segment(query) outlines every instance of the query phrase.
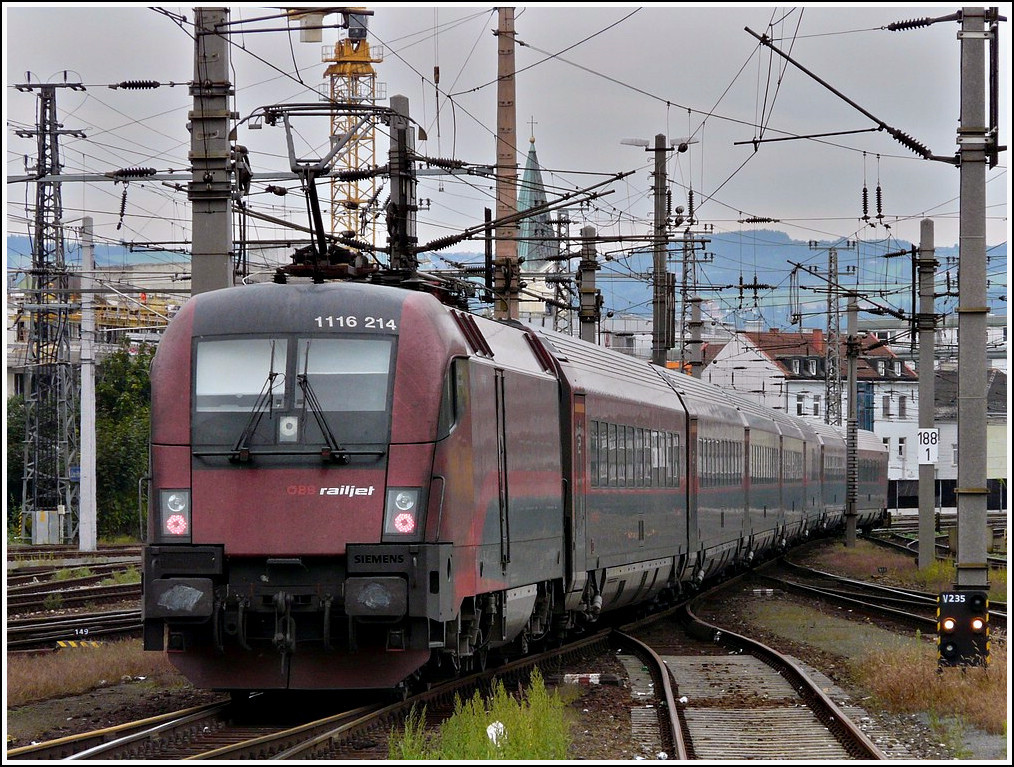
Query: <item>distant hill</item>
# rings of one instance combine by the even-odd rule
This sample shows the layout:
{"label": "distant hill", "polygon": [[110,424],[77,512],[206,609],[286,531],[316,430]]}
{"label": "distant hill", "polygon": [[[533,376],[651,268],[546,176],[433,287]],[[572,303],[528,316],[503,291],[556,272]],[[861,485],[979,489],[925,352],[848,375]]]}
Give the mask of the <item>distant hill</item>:
{"label": "distant hill", "polygon": [[[157,250],[134,251],[124,246],[95,243],[93,252],[96,265],[103,267],[123,267],[139,264],[181,262],[190,260],[188,254]],[[6,241],[7,258],[6,262],[8,271],[27,268],[31,263],[31,240],[24,236],[7,236]],[[65,243],[65,262],[70,266],[80,265],[81,261],[80,243],[68,239]]]}
{"label": "distant hill", "polygon": [[[858,262],[856,250],[834,242],[815,243],[795,240],[779,230],[753,230],[749,232],[702,235],[697,258],[698,291],[711,317],[740,327],[747,320],[759,320],[769,327],[789,327],[796,305],[804,327],[826,326],[827,281],[803,269],[797,270],[798,290],[789,277],[794,263],[826,276],[829,248],[837,244],[839,264],[839,284],[871,297],[875,304],[908,313],[912,303],[912,243],[898,240],[859,243],[858,256],[863,284],[857,284],[855,274],[844,271]],[[653,255],[650,248],[620,250],[610,243],[597,248],[601,268],[596,275],[597,286],[603,293],[603,308],[618,313],[651,317],[653,296],[650,279],[653,269]],[[187,261],[186,255],[165,251],[132,251],[122,246],[97,244],[94,257],[98,266],[114,267]],[[1006,315],[1007,279],[1007,256],[1005,243],[988,249],[988,303],[993,314]],[[32,262],[29,238],[13,236],[7,238],[8,288],[23,279],[23,271]],[[939,263],[937,294],[957,289],[957,247],[936,247],[936,258]],[[440,252],[423,256],[424,269],[450,268],[447,261],[472,264],[484,261],[483,253]],[[682,290],[682,245],[670,245],[670,270],[675,276],[677,303]],[[70,267],[80,263],[80,247],[69,241],[65,258]],[[956,305],[956,299],[950,299],[947,310]],[[576,258],[569,267],[576,268]]]}
{"label": "distant hill", "polygon": [[[858,285],[855,278],[856,250],[834,242],[811,243],[790,238],[786,233],[775,230],[705,235],[697,259],[697,290],[712,318],[740,327],[748,320],[756,320],[771,328],[792,326],[793,300],[798,301],[803,327],[826,327],[828,281],[801,269],[797,273],[799,289],[792,287],[789,275],[795,263],[826,276],[829,247],[838,244],[839,285],[870,296],[876,305],[910,314],[912,301],[912,243],[901,240],[859,244],[858,256],[863,282]],[[653,252],[643,246],[634,251],[611,251],[608,245],[598,248],[600,269],[596,274],[596,287],[602,291],[605,310],[648,317],[652,316],[653,289],[649,279],[653,272]],[[990,283],[987,292],[991,312],[1006,315],[1007,277],[1006,242],[988,250]],[[936,247],[935,257],[939,263],[937,293],[948,291],[947,272],[950,276],[950,290],[956,290],[958,247]],[[670,245],[670,271],[674,274],[677,305],[679,305],[682,283],[682,246]],[[443,258],[462,263],[482,263],[482,254],[438,253],[432,258],[435,269],[445,265]],[[953,297],[947,311],[957,304]],[[845,300],[840,303],[844,313]]]}

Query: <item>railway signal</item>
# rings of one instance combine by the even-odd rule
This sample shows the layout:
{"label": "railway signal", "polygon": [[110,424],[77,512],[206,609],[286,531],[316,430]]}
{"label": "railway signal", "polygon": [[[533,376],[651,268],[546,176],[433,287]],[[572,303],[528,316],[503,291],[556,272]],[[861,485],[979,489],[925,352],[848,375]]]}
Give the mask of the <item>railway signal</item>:
{"label": "railway signal", "polygon": [[988,665],[989,648],[988,595],[981,591],[966,592],[942,592],[938,598],[937,623],[938,645],[938,661],[940,666]]}

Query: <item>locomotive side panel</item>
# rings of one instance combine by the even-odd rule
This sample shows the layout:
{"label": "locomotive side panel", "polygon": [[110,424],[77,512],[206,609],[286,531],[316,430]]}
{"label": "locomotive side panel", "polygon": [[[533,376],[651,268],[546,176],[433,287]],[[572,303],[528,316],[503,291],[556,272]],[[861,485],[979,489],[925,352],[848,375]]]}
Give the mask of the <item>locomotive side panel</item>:
{"label": "locomotive side panel", "polygon": [[558,382],[553,378],[507,373],[504,382],[505,447],[507,480],[506,487],[507,508],[505,537],[508,541],[507,560],[510,587],[560,577],[563,573],[563,489],[561,479],[560,395]]}

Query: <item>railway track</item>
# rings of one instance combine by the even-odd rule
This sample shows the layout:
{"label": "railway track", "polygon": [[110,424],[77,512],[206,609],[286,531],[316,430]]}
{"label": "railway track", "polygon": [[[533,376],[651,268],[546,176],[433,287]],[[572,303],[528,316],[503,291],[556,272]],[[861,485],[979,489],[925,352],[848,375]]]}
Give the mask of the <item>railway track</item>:
{"label": "railway track", "polygon": [[110,561],[133,560],[140,566],[141,554],[141,544],[113,545],[102,545],[94,551],[81,551],[77,545],[36,545],[12,544],[8,546],[6,559],[8,572],[26,566],[39,566],[47,564],[54,566],[69,566],[73,564],[93,563]]}
{"label": "railway track", "polygon": [[[872,543],[899,551],[911,556],[918,556],[919,518],[913,514],[891,519],[889,527],[876,529],[867,537]],[[1006,548],[1007,526],[1007,512],[987,512],[987,531],[994,549],[1001,549],[1003,553],[986,553],[987,565],[992,569],[1007,568]],[[937,514],[934,520],[935,536],[935,557],[941,561],[951,561],[955,558],[951,546],[951,534],[957,526],[957,514]]]}
{"label": "railway track", "polygon": [[6,623],[7,651],[54,649],[64,642],[89,642],[140,636],[142,625],[140,608],[102,612],[9,619]]}
{"label": "railway track", "polygon": [[[757,755],[758,739],[771,742],[771,758],[882,759],[884,755],[791,660],[760,646],[744,651],[751,641],[696,621],[686,607],[615,630],[607,629],[564,648],[552,650],[432,688],[405,700],[336,710],[321,718],[319,706],[297,723],[279,720],[277,701],[266,695],[253,698],[243,707],[227,702],[169,716],[8,751],[8,759],[216,759],[387,760],[389,733],[403,725],[413,708],[427,711],[427,727],[436,727],[453,713],[455,697],[468,699],[476,689],[487,693],[494,677],[510,689],[527,682],[532,668],[538,664],[546,678],[555,677],[565,664],[614,652],[627,671],[632,733],[645,752],[659,758],[729,759],[744,754]],[[714,693],[701,694],[698,687],[725,674],[754,697],[747,708],[716,704]],[[642,627],[649,624],[658,627],[663,640],[653,639]],[[682,650],[676,653],[671,637],[683,631]],[[689,621],[691,628],[675,630]]]}
{"label": "railway track", "polygon": [[11,593],[6,596],[6,606],[7,616],[21,615],[49,610],[76,608],[89,608],[96,605],[141,600],[141,583],[82,587],[74,589],[41,592],[34,590]]}
{"label": "railway track", "polygon": [[[861,709],[845,710],[796,661],[752,639],[705,622],[693,614],[694,599],[671,611],[667,616],[648,618],[630,630],[655,654],[671,676],[676,702],[680,748],[675,758],[702,760],[770,759],[775,760],[883,760],[891,757],[849,717],[864,717]],[[637,670],[631,668],[631,687],[646,692],[650,690],[638,677]],[[725,583],[697,597],[704,600],[729,586]]]}
{"label": "railway track", "polygon": [[140,573],[140,563],[126,562],[110,563],[106,562],[70,568],[49,566],[22,568],[7,576],[7,594],[16,594],[38,592],[61,591],[71,587],[97,585],[107,579],[131,572]]}
{"label": "railway track", "polygon": [[[306,696],[298,703],[277,704],[282,698],[266,694],[253,697],[242,703],[228,701],[160,717],[7,751],[7,760],[82,759],[348,759],[387,759],[387,741],[392,728],[402,727],[414,707],[426,709],[432,727],[453,713],[455,695],[467,700],[475,690],[487,691],[494,677],[510,689],[529,680],[532,667],[545,666],[549,674],[567,659],[607,651],[611,632],[607,630],[567,646],[525,658],[476,674],[439,684],[415,696],[392,702],[388,694],[380,701],[357,707],[329,704],[333,710],[321,718],[322,703],[309,704],[310,696]],[[361,700],[370,694],[354,696]]]}
{"label": "railway track", "polygon": [[[936,615],[938,595],[934,593],[879,585],[840,576],[801,565],[783,557],[776,562],[794,575],[793,579],[770,575],[761,568],[756,572],[756,576],[785,590],[832,602],[880,617],[887,617],[925,632],[934,633],[936,629]],[[1007,610],[1006,602],[990,601],[989,613],[991,628],[1006,632]]]}

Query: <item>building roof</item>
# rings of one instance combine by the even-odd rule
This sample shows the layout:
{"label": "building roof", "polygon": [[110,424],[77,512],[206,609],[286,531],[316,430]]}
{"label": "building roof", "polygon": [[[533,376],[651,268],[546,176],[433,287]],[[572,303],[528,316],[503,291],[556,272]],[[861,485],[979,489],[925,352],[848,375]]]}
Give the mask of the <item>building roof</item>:
{"label": "building roof", "polygon": [[[819,329],[801,332],[788,332],[771,329],[767,331],[745,331],[741,333],[750,343],[773,362],[787,378],[801,377],[801,373],[793,373],[791,360],[806,358],[825,358],[827,349],[823,331]],[[857,362],[856,374],[858,379],[880,379],[891,373],[890,378],[915,381],[918,377],[894,352],[875,338],[869,337],[860,339],[860,350]],[[883,372],[878,371],[876,364],[878,360],[900,364],[900,374],[894,374],[889,367]],[[839,346],[839,358],[844,369],[847,359],[847,338],[843,333]]]}

